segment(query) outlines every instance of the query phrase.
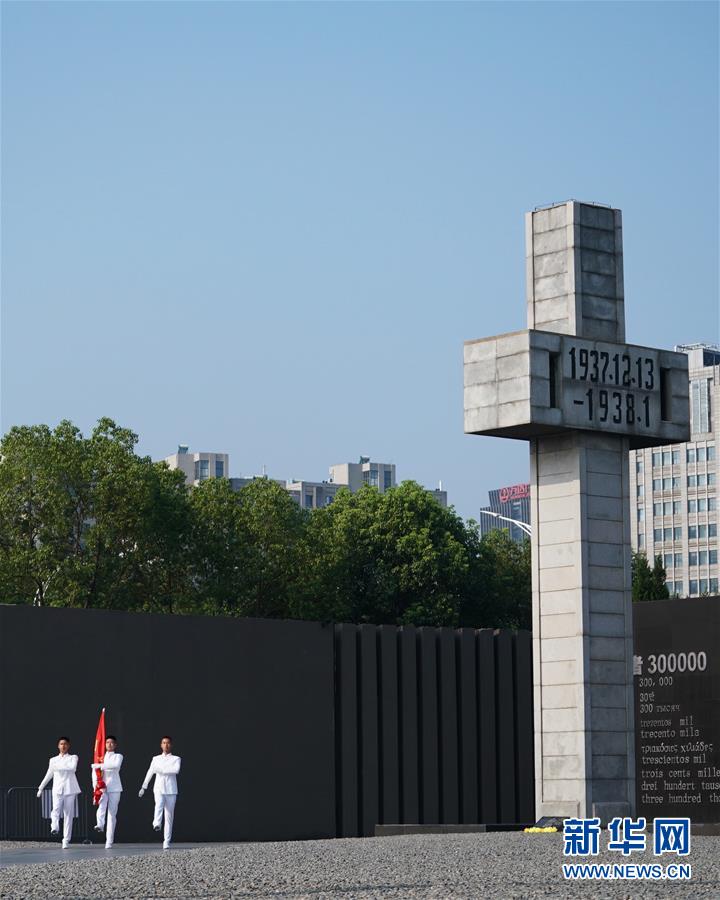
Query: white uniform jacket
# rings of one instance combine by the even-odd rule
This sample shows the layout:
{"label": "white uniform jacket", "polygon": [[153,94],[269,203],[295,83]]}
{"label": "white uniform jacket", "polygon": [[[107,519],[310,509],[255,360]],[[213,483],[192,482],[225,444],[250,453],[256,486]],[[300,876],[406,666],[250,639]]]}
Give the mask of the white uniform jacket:
{"label": "white uniform jacket", "polygon": [[50,758],[47,772],[39,786],[39,790],[43,790],[49,781],[53,780],[52,794],[56,796],[80,794],[81,790],[75,774],[77,769],[78,755],[64,754]]}
{"label": "white uniform jacket", "polygon": [[[104,756],[101,769],[106,787],[106,792],[111,793],[122,792],[123,789],[120,777],[120,771],[123,761],[123,755],[111,751],[107,751]],[[93,789],[95,789],[97,782],[97,769],[92,768],[92,777]]]}
{"label": "white uniform jacket", "polygon": [[154,794],[178,794],[177,781],[176,775],[180,773],[181,758],[172,754],[160,754],[153,758],[142,785],[143,789],[147,789],[150,780],[155,774]]}

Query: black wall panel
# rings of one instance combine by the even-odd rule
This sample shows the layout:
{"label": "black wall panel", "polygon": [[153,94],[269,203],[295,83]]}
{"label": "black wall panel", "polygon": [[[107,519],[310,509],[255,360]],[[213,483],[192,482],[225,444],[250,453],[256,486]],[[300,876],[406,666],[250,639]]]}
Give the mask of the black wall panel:
{"label": "black wall panel", "polygon": [[44,609],[0,605],[0,786],[37,786],[61,733],[69,733],[80,759],[79,780],[89,794],[91,752],[99,711],[106,706],[109,730],[117,735],[125,760],[122,774],[125,792],[121,805],[117,837],[119,842],[151,840],[152,795],[138,799],[137,791],[162,735],[169,732],[183,761],[175,833],[176,840],[272,840],[371,835],[377,823],[496,823],[534,820],[534,792],[531,647],[530,633],[406,626],[336,625],[291,621],[148,615],[94,610]]}

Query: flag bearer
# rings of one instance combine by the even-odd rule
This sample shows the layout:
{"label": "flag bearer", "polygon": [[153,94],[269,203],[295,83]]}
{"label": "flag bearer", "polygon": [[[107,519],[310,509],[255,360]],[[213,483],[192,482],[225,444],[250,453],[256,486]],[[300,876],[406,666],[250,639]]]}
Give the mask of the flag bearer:
{"label": "flag bearer", "polygon": [[120,777],[120,771],[123,761],[123,755],[116,752],[117,741],[114,735],[108,735],[105,741],[105,752],[102,763],[92,763],[92,773],[93,789],[97,786],[98,772],[101,771],[105,786],[98,804],[95,830],[101,832],[106,829],[106,850],[113,847],[118,808],[123,788]]}
{"label": "flag bearer", "polygon": [[177,776],[180,772],[181,758],[172,754],[172,739],[168,736],[164,736],[161,740],[161,754],[153,757],[138,796],[143,796],[153,775],[155,779],[153,791],[155,800],[153,823],[154,830],[160,832],[164,815],[164,833],[163,850],[169,849],[171,841],[175,806],[178,792],[177,781]]}
{"label": "flag bearer", "polygon": [[76,799],[81,792],[76,775],[78,756],[69,753],[70,747],[70,740],[65,736],[61,736],[58,741],[59,755],[50,758],[47,772],[38,788],[37,797],[41,798],[43,789],[52,778],[53,784],[52,791],[51,834],[55,835],[59,834],[59,819],[62,814],[64,820],[64,826],[62,844],[63,850],[68,847],[72,836],[73,822]]}

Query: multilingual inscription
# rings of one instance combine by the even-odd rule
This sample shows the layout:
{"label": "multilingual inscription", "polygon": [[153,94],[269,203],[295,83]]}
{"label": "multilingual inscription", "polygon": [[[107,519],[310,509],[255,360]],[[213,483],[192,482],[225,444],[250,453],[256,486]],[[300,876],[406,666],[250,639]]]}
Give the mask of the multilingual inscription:
{"label": "multilingual inscription", "polygon": [[717,711],[720,704],[720,598],[702,598],[695,600],[668,600],[634,605],[635,633],[634,672],[636,711],[636,767],[638,814],[650,818],[660,815],[688,816],[695,822],[720,822],[720,721]]}

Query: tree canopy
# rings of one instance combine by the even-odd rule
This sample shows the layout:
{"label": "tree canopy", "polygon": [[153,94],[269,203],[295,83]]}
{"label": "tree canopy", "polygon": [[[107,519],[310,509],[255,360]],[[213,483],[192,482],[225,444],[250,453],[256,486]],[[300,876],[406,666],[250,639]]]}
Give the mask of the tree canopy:
{"label": "tree canopy", "polygon": [[58,606],[271,617],[291,617],[330,621],[530,628],[530,543],[515,544],[504,530],[480,537],[476,523],[440,506],[426,489],[411,481],[382,493],[368,486],[354,494],[342,489],[330,506],[310,512],[302,510],[279,484],[263,477],[234,492],[228,479],[210,479],[188,488],[181,472],[136,454],[137,434],[103,418],[87,438],[67,420],[53,430],[44,425],[11,428],[0,444],[0,602]]}

